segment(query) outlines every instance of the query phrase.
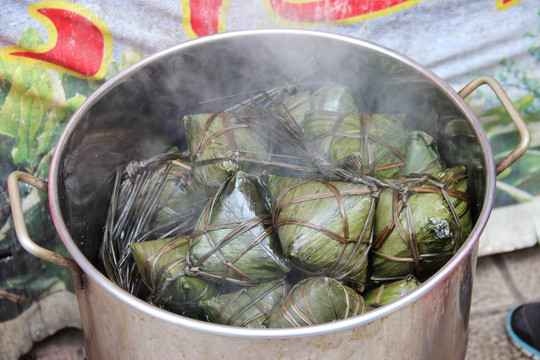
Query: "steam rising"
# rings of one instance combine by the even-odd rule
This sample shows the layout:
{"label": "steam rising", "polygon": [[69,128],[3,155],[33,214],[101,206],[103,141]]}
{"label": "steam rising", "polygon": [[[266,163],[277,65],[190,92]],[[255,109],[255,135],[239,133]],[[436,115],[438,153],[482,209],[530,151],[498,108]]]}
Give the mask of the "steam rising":
{"label": "steam rising", "polygon": [[[446,134],[447,122],[465,118],[460,110],[436,83],[418,69],[390,55],[352,41],[305,33],[279,31],[258,34],[244,33],[190,42],[174,50],[158,54],[138,68],[104,89],[79,117],[71,139],[63,148],[64,161],[59,172],[64,176],[58,187],[64,215],[69,224],[71,236],[91,261],[96,259],[106,214],[96,210],[106,208],[116,170],[130,161],[145,159],[176,145],[181,152],[187,149],[182,118],[189,114],[212,113],[218,110],[230,109],[249,99],[249,94],[269,94],[274,88],[290,92],[326,82],[346,86],[351,90],[359,112],[406,114],[407,120],[406,129],[425,130],[441,143],[442,156],[450,164],[465,163],[471,171],[482,172],[482,154],[477,152],[465,159],[454,145],[455,140],[470,147],[476,140],[473,130],[467,122],[457,138]],[[295,82],[303,67],[314,60],[316,64],[310,71],[310,75]],[[483,186],[476,178],[474,187],[478,198],[482,198]],[[281,152],[282,156],[298,157],[297,146],[291,152]],[[87,162],[90,157],[108,160],[98,164]],[[89,215],[88,209],[97,209]]]}

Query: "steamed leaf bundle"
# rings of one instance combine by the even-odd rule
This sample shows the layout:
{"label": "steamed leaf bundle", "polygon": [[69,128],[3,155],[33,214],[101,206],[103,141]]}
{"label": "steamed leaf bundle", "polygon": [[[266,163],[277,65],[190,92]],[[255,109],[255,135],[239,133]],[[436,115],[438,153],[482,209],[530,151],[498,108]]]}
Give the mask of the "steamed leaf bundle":
{"label": "steamed leaf bundle", "polygon": [[200,306],[209,322],[242,327],[259,328],[265,328],[264,323],[271,309],[282,299],[285,294],[285,284],[283,280],[277,280],[249,287],[245,287],[233,293],[224,294],[207,300],[201,301]]}
{"label": "steamed leaf bundle", "polygon": [[245,124],[239,123],[232,113],[221,111],[211,114],[204,114],[188,115],[184,118],[187,141],[194,168],[194,175],[197,181],[208,186],[218,187],[238,171],[241,164],[245,164],[243,170],[249,165],[249,160],[259,161],[268,159],[269,148],[267,140],[255,133]]}
{"label": "steamed leaf bundle", "polygon": [[[130,164],[117,173],[101,254],[107,275],[123,288],[153,304],[183,315],[195,316],[218,324],[255,328],[279,328],[315,325],[352,317],[393,301],[413,289],[447,262],[456,252],[473,228],[465,167],[446,168],[434,138],[424,132],[406,127],[406,116],[400,113],[380,114],[364,112],[363,99],[354,98],[353,93],[366,91],[329,82],[314,72],[316,62],[308,61],[294,78],[275,87],[237,92],[215,99],[225,108],[214,113],[184,115],[185,137],[178,142],[187,145],[186,153],[168,153]],[[380,286],[361,297],[375,285]],[[296,284],[289,292],[287,284]]]}
{"label": "steamed leaf bundle", "polygon": [[270,312],[266,321],[267,328],[282,328],[308,326],[320,324],[348,318],[364,313],[369,309],[362,297],[349,287],[332,278],[326,277],[316,277],[305,279],[297,283],[281,301]]}
{"label": "steamed leaf bundle", "polygon": [[206,196],[201,189],[193,186],[190,167],[186,164],[184,154],[173,152],[167,152],[142,161],[134,161],[127,164],[124,170],[117,173],[107,217],[101,251],[101,255],[108,277],[124,289],[132,293],[136,293],[140,283],[130,252],[129,244],[133,243],[170,236],[170,234],[186,232],[191,229],[206,200]]}
{"label": "steamed leaf bundle", "polygon": [[189,238],[181,236],[176,238],[155,240],[131,244],[132,253],[143,280],[150,292],[149,300],[153,304],[166,307],[177,312],[183,312],[195,308],[201,300],[212,298],[217,294],[218,285],[197,277],[185,275],[186,257],[189,246]]}
{"label": "steamed leaf bundle", "polygon": [[470,201],[467,191],[467,175],[464,167],[456,167],[429,175],[407,178],[395,182],[394,187],[382,190],[376,213],[374,246],[372,250],[373,260],[373,272],[372,279],[376,281],[399,279],[411,273],[424,276],[432,274],[449,260],[469,234],[472,228]]}
{"label": "steamed leaf bundle", "polygon": [[397,299],[420,286],[420,282],[412,275],[408,275],[403,279],[394,282],[382,284],[377,288],[364,295],[364,299],[370,308],[377,308],[389,303]]}
{"label": "steamed leaf bundle", "polygon": [[404,127],[405,115],[399,114],[349,113],[325,111],[316,111],[306,115],[305,124],[305,133],[317,151],[325,155],[333,163],[341,166],[349,171],[380,177],[392,178],[403,164],[406,145],[406,136]]}
{"label": "steamed leaf bundle", "polygon": [[403,176],[415,173],[418,174],[423,174],[432,173],[444,170],[444,164],[438,152],[437,144],[434,138],[425,132],[419,131],[412,131],[407,135],[406,151],[404,161],[404,165],[399,169],[398,176]]}
{"label": "steamed leaf bundle", "polygon": [[371,239],[376,200],[372,195],[372,191],[367,185],[341,182],[331,182],[321,179],[305,180],[274,176],[269,178],[269,191],[273,200],[273,223],[278,232],[282,249],[291,265],[309,274],[330,276],[351,283],[361,291],[366,280],[367,262]]}
{"label": "steamed leaf bundle", "polygon": [[258,193],[262,190],[253,179],[243,172],[239,172],[222,186],[214,198],[208,202],[199,219],[192,237],[189,253],[190,269],[199,274],[210,278],[216,281],[225,281],[241,284],[254,284],[273,279],[279,278],[289,271],[288,266],[280,254],[279,244],[272,226],[271,218],[268,212],[266,199]]}
{"label": "steamed leaf bundle", "polygon": [[286,109],[296,121],[301,128],[303,128],[305,114],[314,111],[328,111],[346,113],[353,112],[357,112],[358,110],[351,92],[349,88],[340,85],[328,83],[323,85],[316,89],[303,91],[294,94],[288,97],[284,101],[284,105]]}

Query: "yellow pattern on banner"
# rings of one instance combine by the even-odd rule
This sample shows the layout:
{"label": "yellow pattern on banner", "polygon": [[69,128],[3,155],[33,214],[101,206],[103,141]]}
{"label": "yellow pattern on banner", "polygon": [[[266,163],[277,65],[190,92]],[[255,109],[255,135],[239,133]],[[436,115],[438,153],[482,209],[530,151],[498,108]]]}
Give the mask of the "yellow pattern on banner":
{"label": "yellow pattern on banner", "polygon": [[512,0],[508,1],[502,0],[496,0],[496,2],[495,6],[497,10],[503,11],[508,9],[514,6],[522,0]]}

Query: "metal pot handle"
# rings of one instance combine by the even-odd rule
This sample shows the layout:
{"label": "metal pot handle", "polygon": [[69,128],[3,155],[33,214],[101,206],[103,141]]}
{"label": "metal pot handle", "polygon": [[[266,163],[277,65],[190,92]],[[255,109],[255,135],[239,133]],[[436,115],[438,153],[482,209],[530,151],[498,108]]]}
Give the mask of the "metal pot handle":
{"label": "metal pot handle", "polygon": [[19,181],[23,182],[40,190],[47,192],[48,188],[47,182],[41,179],[24,172],[16,171],[10,174],[7,181],[8,185],[8,189],[13,220],[18,240],[22,247],[31,254],[46,261],[62,266],[72,271],[74,278],[80,279],[82,271],[75,261],[69,258],[46,249],[33,242],[28,233],[23,213],[18,183]]}
{"label": "metal pot handle", "polygon": [[498,163],[496,165],[496,174],[498,175],[510,166],[526,152],[530,143],[530,134],[525,123],[519,114],[506,92],[496,79],[490,76],[481,76],[473,80],[462,89],[459,94],[462,98],[466,98],[468,96],[475,90],[482,85],[488,85],[496,95],[503,106],[514,123],[520,135],[521,140],[517,147]]}

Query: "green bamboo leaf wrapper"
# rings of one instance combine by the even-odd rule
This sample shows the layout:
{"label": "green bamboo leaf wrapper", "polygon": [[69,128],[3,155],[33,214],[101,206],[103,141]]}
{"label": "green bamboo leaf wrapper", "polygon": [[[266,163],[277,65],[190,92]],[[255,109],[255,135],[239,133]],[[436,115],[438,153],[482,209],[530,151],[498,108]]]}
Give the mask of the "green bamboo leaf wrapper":
{"label": "green bamboo leaf wrapper", "polygon": [[192,181],[191,173],[189,169],[181,166],[181,162],[177,163],[173,162],[171,169],[167,175],[167,179],[158,200],[158,210],[153,221],[152,226],[157,234],[162,234],[178,228],[179,223],[185,224],[181,227],[187,229],[191,228],[194,224],[198,215],[201,211],[208,198],[203,188],[197,187]]}
{"label": "green bamboo leaf wrapper", "polygon": [[148,240],[168,237],[172,235],[190,232],[193,228],[207,198],[206,194],[192,185],[190,168],[183,161],[183,155],[175,152],[166,152],[141,161],[135,161],[128,163],[124,170],[117,173],[108,211],[101,250],[101,257],[107,274],[110,279],[128,292],[136,294],[140,283],[134,271],[135,265],[131,260],[129,244]]}
{"label": "green bamboo leaf wrapper", "polygon": [[213,199],[208,202],[200,217],[193,235],[190,251],[190,264],[193,270],[200,274],[211,278],[217,281],[225,281],[240,284],[254,284],[273,279],[280,278],[290,270],[280,253],[279,243],[271,223],[271,219],[266,206],[267,202],[261,193],[262,189],[249,175],[239,171],[235,176],[225,183]]}
{"label": "green bamboo leaf wrapper", "polygon": [[319,152],[326,155],[332,163],[343,166],[347,170],[361,172],[368,175],[390,178],[395,175],[403,163],[407,137],[404,129],[405,115],[397,114],[348,113],[324,111],[316,111],[306,115],[305,122],[305,134]]}
{"label": "green bamboo leaf wrapper", "polygon": [[171,238],[134,243],[130,245],[134,259],[145,283],[150,291],[150,299],[153,304],[166,307],[176,312],[188,310],[197,306],[200,300],[213,298],[217,293],[218,288],[216,284],[198,277],[186,276],[184,272],[186,265],[186,256],[189,246],[189,237]]}
{"label": "green bamboo leaf wrapper", "polygon": [[353,112],[357,112],[358,110],[351,92],[348,87],[335,84],[325,84],[319,88],[314,90],[302,91],[288,97],[284,100],[284,104],[287,110],[297,122],[300,127],[303,128],[305,114],[314,111],[328,111],[346,113]]}
{"label": "green bamboo leaf wrapper", "polygon": [[274,176],[269,178],[269,192],[273,201],[273,209],[274,225],[277,229],[283,251],[290,263],[296,268],[313,275],[324,275],[346,280],[362,291],[365,283],[368,260],[367,256],[372,232],[376,200],[372,195],[372,191],[366,185],[341,182],[329,182],[321,179],[305,180]]}
{"label": "green bamboo leaf wrapper", "polygon": [[[385,189],[381,193],[376,213],[374,246],[372,250],[373,280],[380,281],[399,279],[411,273],[424,276],[432,274],[449,260],[469,234],[472,228],[471,210],[469,204],[470,200],[467,194],[467,180],[465,167],[456,167],[419,178],[404,179],[396,189]],[[448,194],[448,201],[442,194]]]}
{"label": "green bamboo leaf wrapper", "polygon": [[146,230],[152,231],[154,236],[162,236],[174,229],[184,231],[193,227],[197,217],[208,199],[204,189],[193,185],[191,169],[181,153],[170,152],[155,156],[142,162],[131,162],[124,173],[122,186],[123,198],[118,205],[123,206],[130,196],[137,196],[135,204],[139,209],[134,211],[139,215],[146,209],[151,209]]}
{"label": "green bamboo leaf wrapper", "polygon": [[397,299],[420,286],[420,282],[412,275],[408,275],[403,279],[389,283],[382,284],[380,286],[364,295],[364,299],[370,308],[377,308],[389,303]]}
{"label": "green bamboo leaf wrapper", "polygon": [[222,295],[206,300],[200,302],[200,306],[209,322],[241,327],[258,328],[265,328],[264,323],[271,309],[282,299],[285,294],[285,284],[283,280],[278,280],[243,288],[235,292]]}
{"label": "green bamboo leaf wrapper", "polygon": [[270,312],[266,321],[267,328],[284,328],[308,326],[326,323],[338,320],[349,318],[367,312],[369,308],[362,297],[349,287],[332,278],[326,277],[316,277],[305,279],[297,283],[281,301]]}
{"label": "green bamboo leaf wrapper", "polygon": [[[202,114],[188,115],[184,117],[185,129],[189,151],[193,162],[195,178],[201,183],[210,186],[219,187],[240,169],[239,159],[246,159],[267,160],[269,149],[267,141],[252,131],[247,125],[239,123],[232,114],[223,111],[212,114]],[[249,164],[242,161],[244,171],[249,170]]]}
{"label": "green bamboo leaf wrapper", "polygon": [[407,139],[404,165],[399,169],[398,176],[403,176],[415,173],[418,174],[435,173],[444,170],[444,163],[440,157],[435,139],[427,133],[420,131],[413,131],[408,134]]}

